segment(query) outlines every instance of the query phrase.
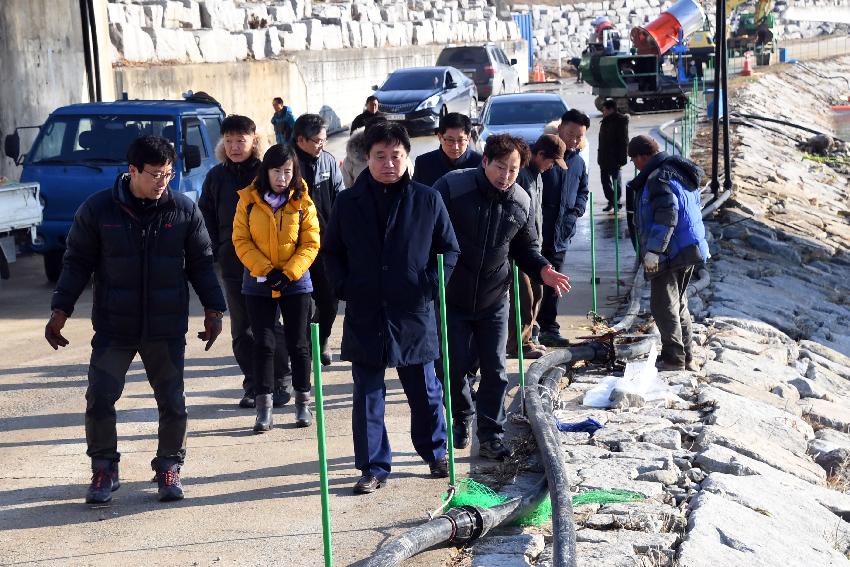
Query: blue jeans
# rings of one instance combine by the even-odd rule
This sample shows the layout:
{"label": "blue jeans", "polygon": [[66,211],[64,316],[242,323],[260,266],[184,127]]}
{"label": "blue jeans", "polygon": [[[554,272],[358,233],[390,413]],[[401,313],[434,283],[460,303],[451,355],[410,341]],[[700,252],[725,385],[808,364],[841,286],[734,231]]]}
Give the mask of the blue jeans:
{"label": "blue jeans", "polygon": [[[468,422],[477,414],[478,418],[477,436],[481,442],[503,438],[505,418],[504,400],[508,384],[506,369],[506,343],[508,332],[509,297],[506,293],[503,299],[492,306],[473,314],[465,313],[452,306],[448,307],[447,318],[452,396],[452,418],[458,422]],[[474,403],[472,397],[467,372],[474,366],[476,359],[480,364],[481,380]]]}
{"label": "blue jeans", "polygon": [[[366,475],[370,475],[383,479],[391,473],[392,453],[384,421],[386,388],[384,379],[386,367],[371,367],[352,362],[352,374],[354,382],[353,396],[352,425],[356,468]],[[445,458],[447,434],[442,399],[443,395],[442,386],[436,377],[433,362],[402,367],[396,369],[410,408],[410,429],[413,446],[422,459],[429,463]]]}

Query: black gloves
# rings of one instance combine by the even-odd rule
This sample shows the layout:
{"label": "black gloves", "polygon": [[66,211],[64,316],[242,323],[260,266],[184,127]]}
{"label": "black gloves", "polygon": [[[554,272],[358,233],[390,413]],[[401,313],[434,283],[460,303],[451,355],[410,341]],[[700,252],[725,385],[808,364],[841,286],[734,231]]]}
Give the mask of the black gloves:
{"label": "black gloves", "polygon": [[283,272],[275,268],[270,271],[266,276],[266,282],[273,290],[281,291],[291,282],[283,273]]}

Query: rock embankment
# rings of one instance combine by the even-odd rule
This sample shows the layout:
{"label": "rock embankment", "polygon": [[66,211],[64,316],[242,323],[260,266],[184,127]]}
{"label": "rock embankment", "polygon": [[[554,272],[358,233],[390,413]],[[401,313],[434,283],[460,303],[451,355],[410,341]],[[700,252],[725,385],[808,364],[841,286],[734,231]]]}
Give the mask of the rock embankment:
{"label": "rock embankment", "polygon": [[[704,359],[702,371],[660,374],[682,401],[615,410],[592,409],[581,405],[584,393],[593,388],[607,372],[591,368],[578,370],[561,393],[560,419],[575,422],[591,416],[604,426],[594,433],[561,433],[576,493],[594,489],[626,489],[648,497],[638,502],[576,507],[578,565],[606,567],[633,565],[695,567],[725,565],[772,566],[850,565],[850,336],[850,272],[847,169],[841,160],[822,164],[798,149],[811,134],[791,126],[748,119],[734,126],[731,137],[735,194],[707,225],[712,234],[711,285],[690,301],[696,320],[696,354]],[[740,114],[762,115],[831,133],[829,107],[848,96],[844,80],[825,80],[799,67],[790,67],[737,84],[731,99],[733,111]],[[520,549],[500,548],[506,564],[551,565],[548,546],[540,553],[539,540],[547,535],[537,531],[538,545]],[[841,77],[850,74],[850,59],[809,65],[822,75]]]}

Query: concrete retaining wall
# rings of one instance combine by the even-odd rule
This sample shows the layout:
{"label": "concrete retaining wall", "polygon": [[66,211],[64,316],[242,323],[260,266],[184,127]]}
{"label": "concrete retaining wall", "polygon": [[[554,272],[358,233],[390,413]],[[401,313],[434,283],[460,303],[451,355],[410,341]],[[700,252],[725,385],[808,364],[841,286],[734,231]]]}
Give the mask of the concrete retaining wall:
{"label": "concrete retaining wall", "polygon": [[[85,67],[79,2],[75,0],[3,0],[0,7],[0,109],[0,137],[14,132],[15,127],[41,124],[52,110],[59,106],[89,100]],[[111,46],[106,25],[106,0],[96,0],[95,7],[100,22],[105,22],[99,27],[100,63],[104,98],[110,101],[113,97],[111,67]],[[15,179],[19,176],[19,168],[3,153],[0,157],[0,175]],[[22,134],[22,142],[30,141]]]}
{"label": "concrete retaining wall", "polygon": [[[366,97],[372,93],[371,86],[382,82],[391,71],[403,67],[434,65],[442,45],[361,50],[345,49],[316,52],[305,51],[294,54],[286,59],[221,63],[194,64],[174,66],[158,65],[115,68],[116,93],[126,92],[130,98],[162,99],[179,97],[185,90],[204,91],[215,97],[228,113],[245,114],[256,121],[260,133],[271,137],[272,129],[269,121],[272,113],[271,98],[281,96],[297,115],[306,112],[319,113],[326,117],[333,130],[348,124],[361,111]],[[527,59],[527,44],[523,41],[501,43],[507,55],[523,62]]]}

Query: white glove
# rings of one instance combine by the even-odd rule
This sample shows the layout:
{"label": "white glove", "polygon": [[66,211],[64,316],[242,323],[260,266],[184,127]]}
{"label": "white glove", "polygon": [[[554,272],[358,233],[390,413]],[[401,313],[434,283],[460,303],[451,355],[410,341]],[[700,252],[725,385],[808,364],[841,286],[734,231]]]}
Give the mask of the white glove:
{"label": "white glove", "polygon": [[646,272],[650,273],[654,273],[658,271],[659,267],[659,262],[660,258],[659,255],[653,252],[647,252],[644,257],[644,265]]}

